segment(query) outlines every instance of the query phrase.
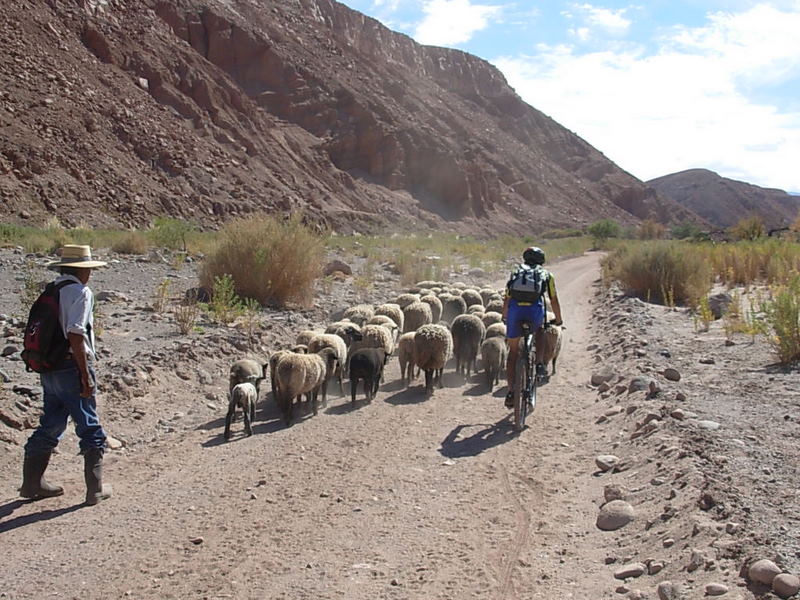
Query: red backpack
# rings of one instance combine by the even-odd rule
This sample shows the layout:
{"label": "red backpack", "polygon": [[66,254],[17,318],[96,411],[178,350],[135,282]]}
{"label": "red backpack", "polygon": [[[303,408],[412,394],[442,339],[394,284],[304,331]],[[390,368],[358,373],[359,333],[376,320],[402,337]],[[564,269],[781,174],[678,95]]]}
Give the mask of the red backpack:
{"label": "red backpack", "polygon": [[27,370],[42,373],[57,369],[64,361],[69,350],[69,342],[64,336],[59,320],[59,302],[60,290],[65,286],[76,282],[72,280],[66,280],[57,284],[53,282],[49,283],[31,307],[24,335],[23,348],[21,356],[25,363]]}

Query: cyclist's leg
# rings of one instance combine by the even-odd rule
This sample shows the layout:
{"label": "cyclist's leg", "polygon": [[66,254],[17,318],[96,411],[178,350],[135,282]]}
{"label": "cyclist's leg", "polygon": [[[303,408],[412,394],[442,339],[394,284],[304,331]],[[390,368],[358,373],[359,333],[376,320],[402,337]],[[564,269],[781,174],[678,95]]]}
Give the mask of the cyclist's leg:
{"label": "cyclist's leg", "polygon": [[521,337],[507,338],[508,348],[508,352],[506,368],[507,374],[507,379],[509,391],[512,389],[515,375],[515,368],[519,350],[519,344]]}

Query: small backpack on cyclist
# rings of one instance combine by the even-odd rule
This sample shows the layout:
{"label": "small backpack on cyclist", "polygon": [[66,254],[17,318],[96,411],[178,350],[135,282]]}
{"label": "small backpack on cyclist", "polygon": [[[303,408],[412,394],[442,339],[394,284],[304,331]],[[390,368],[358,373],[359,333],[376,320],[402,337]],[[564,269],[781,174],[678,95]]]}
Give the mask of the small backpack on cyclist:
{"label": "small backpack on cyclist", "polygon": [[536,303],[541,299],[544,293],[547,280],[547,274],[540,265],[530,266],[526,264],[521,264],[511,277],[508,284],[509,297],[519,302]]}
{"label": "small backpack on cyclist", "polygon": [[64,336],[59,320],[59,302],[60,290],[66,285],[77,282],[68,279],[57,284],[52,282],[47,285],[44,290],[33,304],[30,311],[24,334],[22,357],[28,371],[34,371],[40,373],[56,370],[64,361],[69,350],[69,342]]}

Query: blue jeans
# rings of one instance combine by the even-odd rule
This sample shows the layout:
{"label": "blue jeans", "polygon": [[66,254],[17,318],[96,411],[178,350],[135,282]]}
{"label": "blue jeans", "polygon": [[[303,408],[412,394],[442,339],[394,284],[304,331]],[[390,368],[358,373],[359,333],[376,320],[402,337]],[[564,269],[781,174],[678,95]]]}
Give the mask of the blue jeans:
{"label": "blue jeans", "polygon": [[[91,448],[105,448],[106,434],[99,422],[96,410],[96,399],[94,395],[84,399],[80,394],[81,388],[78,368],[74,361],[68,361],[58,370],[40,374],[40,378],[44,393],[44,404],[39,426],[30,437],[25,446],[25,455],[49,454],[56,447],[66,429],[68,416],[73,419],[76,433],[80,439],[80,448],[82,453]],[[96,382],[95,373],[90,363],[89,371],[91,379]]]}

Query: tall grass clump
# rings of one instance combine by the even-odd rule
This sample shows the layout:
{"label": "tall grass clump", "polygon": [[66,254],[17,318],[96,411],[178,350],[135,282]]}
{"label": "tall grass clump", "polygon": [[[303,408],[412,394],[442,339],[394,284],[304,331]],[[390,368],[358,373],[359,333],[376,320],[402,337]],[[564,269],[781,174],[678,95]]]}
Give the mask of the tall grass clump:
{"label": "tall grass clump", "polygon": [[739,285],[748,286],[758,282],[770,284],[782,284],[787,282],[800,272],[800,246],[789,241],[778,239],[762,239],[755,241],[742,241],[735,243],[709,246],[706,250],[715,270],[722,282],[731,287]]}
{"label": "tall grass clump", "polygon": [[629,292],[647,301],[671,305],[678,304],[695,306],[698,302],[710,289],[713,276],[711,266],[708,260],[692,246],[667,242],[650,242],[624,246],[614,251],[606,261],[603,275],[620,281]]}
{"label": "tall grass clump", "polygon": [[288,302],[309,306],[314,297],[315,281],[319,277],[324,257],[324,238],[303,224],[300,216],[295,215],[284,221],[273,217],[260,216],[230,221],[220,233],[216,247],[209,251],[200,273],[200,284],[212,290],[216,279],[229,275],[233,281],[236,294],[242,298],[251,298],[263,305],[285,306]]}
{"label": "tall grass clump", "polygon": [[763,302],[761,308],[768,329],[767,338],[774,349],[780,362],[784,364],[800,360],[800,276],[795,276],[790,282],[772,289],[772,299]]}
{"label": "tall grass clump", "polygon": [[149,243],[147,238],[142,232],[136,231],[131,231],[113,242],[111,246],[111,250],[120,254],[145,254],[149,248]]}

